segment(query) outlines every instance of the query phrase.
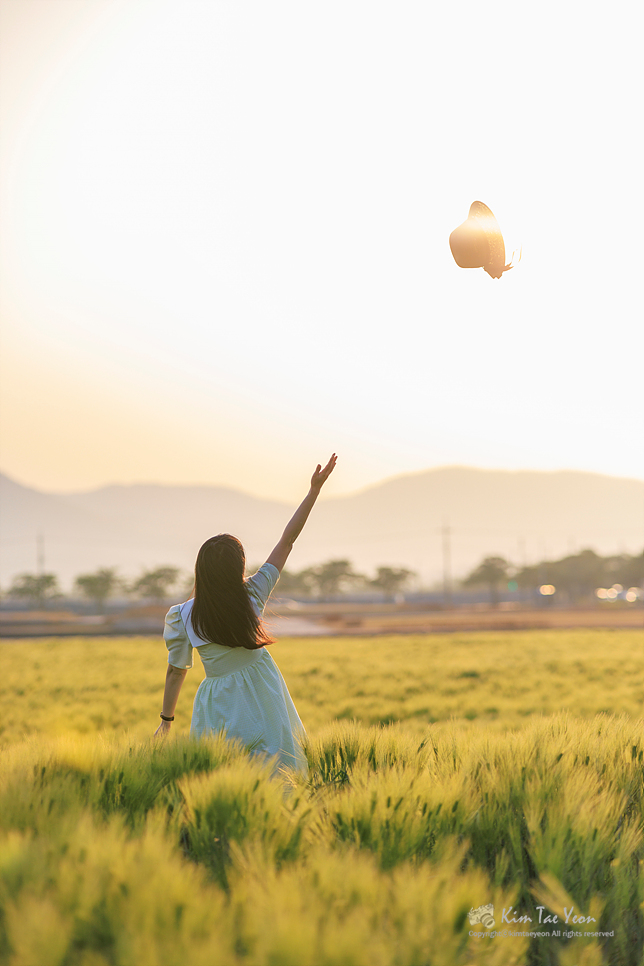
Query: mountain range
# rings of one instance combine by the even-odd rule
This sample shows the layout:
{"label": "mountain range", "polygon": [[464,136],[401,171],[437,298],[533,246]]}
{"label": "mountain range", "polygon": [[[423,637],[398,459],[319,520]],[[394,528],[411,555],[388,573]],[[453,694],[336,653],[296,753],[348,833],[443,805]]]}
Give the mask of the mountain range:
{"label": "mountain range", "polygon": [[[425,584],[441,579],[445,567],[455,579],[464,575],[486,555],[501,555],[520,565],[592,548],[600,554],[639,553],[644,545],[644,481],[577,471],[512,471],[446,467],[391,478],[352,495],[319,500],[288,562],[292,571],[331,559],[348,558],[357,570],[370,573],[379,565],[404,566],[417,572]],[[198,547],[210,535],[226,530],[243,540],[249,563],[262,563],[278,539],[295,506],[258,498],[233,489],[215,486],[113,485],[83,493],[52,494],[25,487],[0,473],[0,586],[5,589],[16,574],[37,571],[39,543],[45,571],[56,573],[63,587],[69,589],[76,575],[114,565],[123,576],[134,577],[143,569],[168,564],[191,570]]]}

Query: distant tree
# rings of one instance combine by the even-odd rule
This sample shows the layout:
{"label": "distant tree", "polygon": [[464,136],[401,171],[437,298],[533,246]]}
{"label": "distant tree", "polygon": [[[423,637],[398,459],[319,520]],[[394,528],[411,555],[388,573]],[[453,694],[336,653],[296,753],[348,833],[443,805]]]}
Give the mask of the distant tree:
{"label": "distant tree", "polygon": [[[601,557],[591,549],[584,549],[580,553],[568,556],[550,564],[550,578],[547,582],[551,583],[560,591],[567,595],[568,599],[573,602],[592,594],[596,588],[606,584],[608,573],[607,560]],[[610,579],[611,585],[614,579]]]}
{"label": "distant tree", "polygon": [[281,571],[279,583],[277,587],[277,594],[309,596],[312,591],[314,583],[310,570],[303,570],[299,572],[293,572],[285,569]]}
{"label": "distant tree", "polygon": [[510,574],[511,566],[504,557],[492,556],[484,559],[462,582],[464,587],[477,586],[488,586],[490,594],[490,602],[493,607],[498,606],[499,598],[498,590],[500,585],[506,582]]}
{"label": "distant tree", "polygon": [[520,570],[515,577],[520,587],[527,589],[536,589],[542,584],[552,584],[573,603],[585,597],[590,597],[599,586],[610,586],[615,582],[627,583],[617,575],[625,577],[637,573],[637,568],[628,569],[633,559],[627,556],[603,558],[591,549],[585,549],[577,553],[558,560],[543,561]]}
{"label": "distant tree", "polygon": [[130,587],[130,593],[142,599],[150,599],[160,604],[169,594],[170,589],[176,582],[180,572],[179,568],[167,566],[144,572]]}
{"label": "distant tree", "polygon": [[99,612],[103,614],[105,603],[108,598],[114,594],[120,585],[120,581],[116,573],[116,568],[102,568],[93,573],[78,576],[75,581],[75,587],[81,594],[95,603]]}
{"label": "distant tree", "polygon": [[514,577],[519,587],[524,590],[535,590],[541,583],[555,583],[550,578],[554,576],[547,568],[552,568],[552,562],[542,562],[542,563],[526,566],[517,571]]}
{"label": "distant tree", "polygon": [[377,568],[376,577],[369,582],[371,586],[383,591],[384,594],[392,597],[399,593],[404,585],[414,576],[416,576],[416,572],[403,568],[393,568],[386,566]]}
{"label": "distant tree", "polygon": [[25,573],[16,577],[8,592],[9,597],[26,600],[38,607],[46,606],[46,603],[61,596],[56,575],[50,573],[37,575]]}
{"label": "distant tree", "polygon": [[625,588],[632,587],[640,587],[644,585],[644,550],[641,554],[632,556],[624,554],[608,558],[606,562],[608,578],[605,584],[621,583]]}
{"label": "distant tree", "polygon": [[309,568],[301,573],[302,578],[315,588],[320,596],[338,596],[353,584],[364,579],[362,575],[354,571],[350,561],[343,559],[330,561],[314,567]]}
{"label": "distant tree", "polygon": [[184,600],[191,598],[194,594],[195,584],[195,576],[194,572],[185,572],[177,579],[178,589],[179,593]]}
{"label": "distant tree", "polygon": [[572,602],[594,595],[595,590],[600,587],[609,587],[616,583],[620,584],[625,588],[642,585],[644,581],[644,552],[633,556],[626,554],[603,557],[591,549],[587,548],[574,555],[570,555],[559,560],[545,560],[523,568],[516,573],[515,578],[520,588],[536,590],[541,584],[552,584]]}

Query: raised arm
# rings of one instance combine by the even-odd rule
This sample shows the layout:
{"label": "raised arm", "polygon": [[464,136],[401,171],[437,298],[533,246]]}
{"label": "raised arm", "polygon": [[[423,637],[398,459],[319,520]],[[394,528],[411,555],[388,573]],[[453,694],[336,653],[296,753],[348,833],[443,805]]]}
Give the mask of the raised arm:
{"label": "raised arm", "polygon": [[266,562],[272,564],[281,572],[292,549],[294,543],[304,526],[323,485],[335,467],[337,458],[334,453],[323,470],[319,463],[311,479],[311,486],[307,495],[294,514],[285,529],[280,540],[271,553]]}

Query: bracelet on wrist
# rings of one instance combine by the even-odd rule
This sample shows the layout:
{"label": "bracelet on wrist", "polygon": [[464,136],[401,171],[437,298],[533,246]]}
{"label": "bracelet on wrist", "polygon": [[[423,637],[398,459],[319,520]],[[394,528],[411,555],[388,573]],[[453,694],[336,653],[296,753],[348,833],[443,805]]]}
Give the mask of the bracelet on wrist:
{"label": "bracelet on wrist", "polygon": [[170,722],[174,721],[174,715],[172,716],[165,716],[162,712],[160,715],[161,719],[165,721]]}

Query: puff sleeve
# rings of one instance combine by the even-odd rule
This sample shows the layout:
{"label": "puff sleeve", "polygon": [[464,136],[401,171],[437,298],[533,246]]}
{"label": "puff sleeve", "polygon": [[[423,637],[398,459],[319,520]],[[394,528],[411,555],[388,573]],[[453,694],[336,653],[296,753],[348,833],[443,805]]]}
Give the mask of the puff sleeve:
{"label": "puff sleeve", "polygon": [[193,667],[193,648],[189,640],[181,614],[180,605],[175,605],[168,612],[165,619],[164,638],[169,653],[168,664],[181,669],[189,669]]}
{"label": "puff sleeve", "polygon": [[280,576],[278,569],[273,565],[269,563],[265,563],[255,574],[246,580],[246,588],[253,603],[261,615],[263,611],[266,603]]}

